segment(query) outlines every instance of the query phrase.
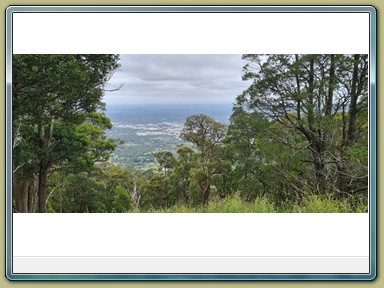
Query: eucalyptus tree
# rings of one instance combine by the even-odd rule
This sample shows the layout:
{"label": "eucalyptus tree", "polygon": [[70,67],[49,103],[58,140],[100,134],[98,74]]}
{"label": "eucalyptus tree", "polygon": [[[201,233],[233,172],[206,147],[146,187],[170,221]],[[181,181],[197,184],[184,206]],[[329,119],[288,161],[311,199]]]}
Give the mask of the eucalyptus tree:
{"label": "eucalyptus tree", "polygon": [[[25,201],[28,189],[17,189],[20,183],[15,182],[36,180],[37,184],[38,204],[39,212],[46,212],[47,182],[50,173],[75,158],[74,155],[84,153],[84,148],[88,148],[101,156],[104,143],[110,149],[111,145],[104,142],[103,133],[93,134],[91,126],[96,118],[97,126],[106,128],[108,120],[99,112],[105,108],[102,98],[104,91],[104,85],[118,66],[119,55],[14,55],[13,62],[12,95],[13,106],[12,113],[13,119],[14,175],[15,201]],[[16,203],[16,207],[22,207],[25,213],[25,204]],[[85,137],[84,128],[89,134]],[[93,141],[88,141],[87,137]],[[87,123],[88,127],[83,126]]]}
{"label": "eucalyptus tree", "polygon": [[201,154],[202,164],[202,170],[204,177],[199,177],[198,176],[201,190],[201,202],[204,206],[208,200],[212,182],[212,178],[217,171],[217,160],[222,156],[220,148],[222,145],[222,141],[226,135],[227,127],[223,124],[217,121],[211,117],[203,114],[199,114],[190,116],[187,118],[181,133],[181,138],[186,141],[191,142],[198,150]]}
{"label": "eucalyptus tree", "polygon": [[[367,133],[367,118],[362,118],[360,114],[366,114],[368,106],[368,55],[250,55],[246,54],[242,57],[247,63],[244,68],[243,80],[252,80],[252,85],[237,98],[237,104],[251,110],[260,113],[272,121],[279,123],[284,130],[297,135],[305,141],[290,141],[296,137],[281,137],[280,132],[274,135],[274,139],[294,150],[308,149],[309,157],[300,159],[305,163],[311,163],[314,171],[313,184],[316,190],[324,194],[327,188],[337,191],[339,195],[350,194],[352,186],[351,182],[357,178],[349,173],[351,168],[346,156],[347,151],[354,148],[359,139]],[[326,186],[336,182],[336,185]]]}
{"label": "eucalyptus tree", "polygon": [[190,200],[190,193],[189,189],[190,181],[190,170],[197,166],[197,153],[191,148],[187,146],[180,146],[177,151],[178,156],[176,161],[174,177],[175,179],[174,183],[177,188],[178,195],[181,194],[183,198],[185,203],[188,204]]}

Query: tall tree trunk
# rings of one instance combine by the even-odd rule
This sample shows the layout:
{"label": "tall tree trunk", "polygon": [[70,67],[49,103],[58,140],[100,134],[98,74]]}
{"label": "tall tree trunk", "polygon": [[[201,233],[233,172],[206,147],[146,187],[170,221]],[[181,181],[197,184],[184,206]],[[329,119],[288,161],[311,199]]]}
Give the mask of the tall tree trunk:
{"label": "tall tree trunk", "polygon": [[310,143],[313,158],[313,162],[315,173],[316,187],[322,195],[325,191],[325,175],[324,171],[325,165],[324,153],[326,148],[322,138],[315,126],[314,100],[314,79],[315,75],[314,68],[314,60],[312,57],[310,60],[308,87],[309,91],[308,100],[308,125],[310,132],[306,134],[307,139]]}
{"label": "tall tree trunk", "polygon": [[62,206],[62,199],[61,190],[59,187],[59,213],[63,213]]}
{"label": "tall tree trunk", "polygon": [[341,198],[344,196],[348,195],[349,190],[348,183],[350,179],[347,174],[347,164],[342,160],[337,164],[338,174],[338,184],[339,194],[339,198]]}
{"label": "tall tree trunk", "polygon": [[356,53],[353,57],[353,66],[351,87],[350,94],[350,102],[348,110],[348,117],[345,116],[344,107],[343,108],[343,141],[340,150],[340,161],[337,165],[338,171],[338,188],[340,193],[344,195],[348,194],[350,191],[349,182],[351,176],[348,175],[348,164],[345,158],[345,149],[353,147],[355,143],[358,136],[357,133],[357,118],[359,110],[357,107],[357,102],[358,98],[361,94],[366,84],[366,75],[367,71],[365,66],[361,68],[360,75],[359,72],[359,64],[362,56]]}
{"label": "tall tree trunk", "polygon": [[[296,109],[297,117],[298,121],[301,121],[301,101],[300,97],[301,97],[300,79],[298,74],[296,71],[295,76],[297,88],[297,92],[298,96]],[[297,62],[299,61],[299,57],[296,53],[295,55],[295,61]]]}
{"label": "tall tree trunk", "polygon": [[48,168],[45,162],[46,161],[41,161],[40,165],[39,174],[38,194],[39,212],[41,213],[45,213],[47,212],[46,205],[46,196],[47,186],[48,172]]}
{"label": "tall tree trunk", "polygon": [[350,101],[348,119],[348,130],[347,141],[346,145],[350,147],[352,147],[357,137],[356,132],[357,108],[357,100],[360,95],[359,91],[359,77],[358,73],[360,56],[361,55],[357,54],[355,55],[354,56],[354,66],[353,71],[351,88],[350,97]]}
{"label": "tall tree trunk", "polygon": [[211,171],[208,169],[207,173],[207,177],[206,184],[203,189],[202,194],[202,205],[206,205],[208,203],[209,193],[211,185],[211,180],[212,176],[211,175]]}
{"label": "tall tree trunk", "polygon": [[48,127],[48,130],[46,134],[46,129],[45,125],[43,121],[39,124],[38,128],[39,134],[39,142],[41,153],[41,157],[39,171],[38,197],[39,205],[39,213],[46,213],[46,203],[47,185],[49,165],[49,149],[50,151],[53,135],[53,130],[56,119],[52,117]]}
{"label": "tall tree trunk", "polygon": [[131,192],[129,189],[130,196],[135,208],[138,208],[139,206],[140,198],[141,197],[137,195],[137,185],[138,184],[134,183],[134,188]]}
{"label": "tall tree trunk", "polygon": [[28,211],[28,189],[30,184],[29,180],[22,179],[18,177],[16,173],[14,173],[13,176],[12,191],[13,189],[13,196],[15,203],[15,208],[16,212],[25,213],[29,212]]}
{"label": "tall tree trunk", "polygon": [[38,200],[39,212],[42,213],[46,213],[46,188],[48,175],[47,154],[47,141],[45,133],[45,126],[43,122],[38,126],[39,136],[39,144],[40,148],[41,158],[39,166],[38,181]]}
{"label": "tall tree trunk", "polygon": [[31,213],[35,213],[37,208],[37,187],[36,183],[37,185],[38,180],[36,174],[35,176],[34,174],[33,179],[29,187],[28,196],[28,212]]}
{"label": "tall tree trunk", "polygon": [[331,115],[332,113],[333,101],[333,97],[336,80],[337,80],[335,76],[335,55],[331,54],[330,57],[330,66],[329,77],[328,90],[328,94],[326,99],[325,108],[325,115]]}
{"label": "tall tree trunk", "polygon": [[316,186],[319,192],[322,194],[325,192],[326,184],[326,180],[324,171],[325,167],[324,151],[317,145],[313,145],[318,147],[315,147],[317,148],[312,150],[312,154],[314,159],[313,163],[315,171]]}

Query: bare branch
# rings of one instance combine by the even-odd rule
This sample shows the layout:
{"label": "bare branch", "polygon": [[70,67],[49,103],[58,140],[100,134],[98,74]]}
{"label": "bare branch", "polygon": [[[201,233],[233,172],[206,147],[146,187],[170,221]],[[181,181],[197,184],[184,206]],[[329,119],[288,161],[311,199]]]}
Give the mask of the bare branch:
{"label": "bare branch", "polygon": [[25,163],[22,164],[17,166],[13,171],[14,174],[17,170],[18,170],[23,166],[24,166]]}
{"label": "bare branch", "polygon": [[51,191],[47,197],[45,203],[47,206],[48,201],[53,194],[56,189],[63,186],[62,182],[61,184],[56,185]]}
{"label": "bare branch", "polygon": [[121,84],[120,85],[118,88],[112,89],[104,89],[105,92],[113,92],[118,91],[125,85],[123,83]]}

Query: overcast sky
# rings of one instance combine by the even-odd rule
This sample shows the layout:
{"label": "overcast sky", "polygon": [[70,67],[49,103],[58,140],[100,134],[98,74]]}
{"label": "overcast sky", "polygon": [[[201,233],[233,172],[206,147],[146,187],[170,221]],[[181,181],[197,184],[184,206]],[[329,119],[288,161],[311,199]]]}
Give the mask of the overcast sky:
{"label": "overcast sky", "polygon": [[120,62],[121,66],[114,74],[107,84],[106,89],[113,89],[123,84],[123,87],[118,91],[105,93],[104,102],[109,103],[156,104],[185,103],[233,103],[238,95],[242,93],[250,84],[242,80],[242,68],[245,64],[240,55],[148,55],[120,55]]}

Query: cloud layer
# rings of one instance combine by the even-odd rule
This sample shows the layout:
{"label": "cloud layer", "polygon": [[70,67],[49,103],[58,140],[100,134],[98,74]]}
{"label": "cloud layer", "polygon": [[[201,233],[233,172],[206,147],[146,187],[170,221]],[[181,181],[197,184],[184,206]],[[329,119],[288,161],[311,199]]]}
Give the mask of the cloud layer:
{"label": "cloud layer", "polygon": [[242,69],[244,63],[240,55],[168,55],[160,54],[158,55],[120,55],[121,61],[120,60],[121,67],[114,74],[108,83],[106,89],[113,89],[123,84],[123,86],[119,91],[111,92],[106,92],[104,100],[108,103],[122,103],[145,104],[157,103],[161,104],[180,103],[231,103],[235,101],[236,96],[248,87],[249,83],[242,81]]}

